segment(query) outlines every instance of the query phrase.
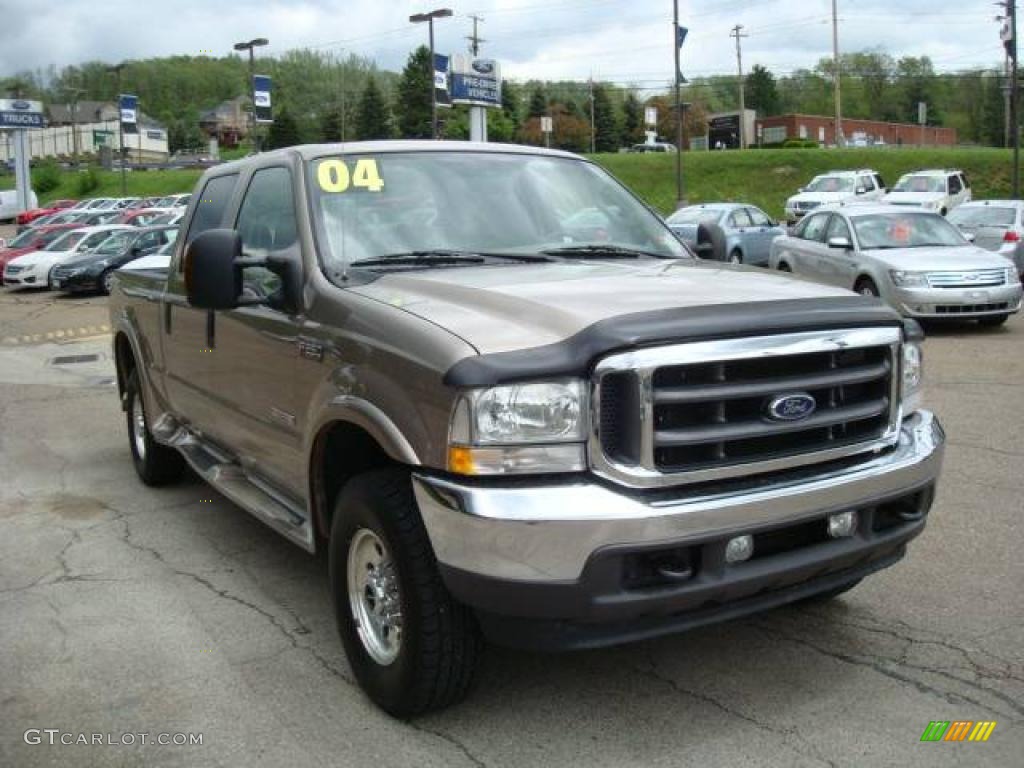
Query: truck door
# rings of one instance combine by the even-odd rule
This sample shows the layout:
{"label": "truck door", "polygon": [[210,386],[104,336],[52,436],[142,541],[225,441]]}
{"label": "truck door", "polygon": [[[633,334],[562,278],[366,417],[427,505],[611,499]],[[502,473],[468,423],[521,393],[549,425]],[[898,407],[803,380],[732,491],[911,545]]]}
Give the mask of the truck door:
{"label": "truck door", "polygon": [[161,315],[166,391],[174,413],[206,434],[215,435],[221,411],[219,404],[223,402],[223,393],[215,390],[212,377],[216,350],[214,337],[215,319],[213,312],[190,307],[187,301],[184,283],[183,256],[186,245],[204,231],[222,226],[224,217],[236,192],[239,176],[235,173],[209,178],[199,198],[191,203],[194,207],[191,217],[187,217],[188,227],[185,237],[179,239],[168,273],[167,289],[161,307]]}

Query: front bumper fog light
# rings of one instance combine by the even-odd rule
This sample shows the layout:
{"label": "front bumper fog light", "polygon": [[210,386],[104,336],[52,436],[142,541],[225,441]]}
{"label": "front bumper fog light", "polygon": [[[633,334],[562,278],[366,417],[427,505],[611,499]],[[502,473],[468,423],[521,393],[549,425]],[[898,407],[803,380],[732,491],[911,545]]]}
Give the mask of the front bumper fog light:
{"label": "front bumper fog light", "polygon": [[751,535],[741,535],[733,538],[728,541],[725,552],[725,559],[727,563],[738,563],[748,560],[752,556],[754,547],[753,538]]}
{"label": "front bumper fog light", "polygon": [[854,511],[846,511],[830,515],[828,519],[828,535],[832,538],[840,538],[852,536],[855,533],[857,525],[857,513]]}

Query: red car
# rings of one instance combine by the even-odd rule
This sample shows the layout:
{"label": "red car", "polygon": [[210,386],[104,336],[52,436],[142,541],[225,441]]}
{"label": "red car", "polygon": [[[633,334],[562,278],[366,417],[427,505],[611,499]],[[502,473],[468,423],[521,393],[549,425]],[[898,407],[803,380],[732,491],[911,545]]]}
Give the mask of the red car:
{"label": "red car", "polygon": [[30,229],[20,234],[7,243],[5,248],[0,249],[0,276],[8,262],[20,256],[43,248],[69,229],[80,228],[79,224],[70,223],[57,225],[40,227],[36,229]]}
{"label": "red car", "polygon": [[125,224],[136,226],[149,226],[152,220],[168,212],[168,209],[140,208],[142,209],[129,209],[124,212],[112,223]]}
{"label": "red car", "polygon": [[38,218],[72,206],[78,201],[67,199],[51,201],[47,206],[33,209],[19,213],[16,217],[16,223],[20,229],[32,221]]}

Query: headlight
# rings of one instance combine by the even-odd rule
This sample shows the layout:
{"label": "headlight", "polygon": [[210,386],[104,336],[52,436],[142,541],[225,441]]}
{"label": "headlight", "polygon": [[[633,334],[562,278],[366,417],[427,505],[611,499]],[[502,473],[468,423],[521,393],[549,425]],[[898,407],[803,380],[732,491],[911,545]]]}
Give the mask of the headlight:
{"label": "headlight", "polygon": [[911,414],[920,407],[920,392],[923,376],[923,355],[921,345],[915,342],[908,341],[903,344],[901,394],[904,416]]}
{"label": "headlight", "polygon": [[1007,284],[1013,284],[1021,282],[1021,276],[1015,267],[1011,267],[1006,269],[1006,280]]}
{"label": "headlight", "polygon": [[897,270],[890,270],[889,273],[894,284],[900,287],[927,287],[928,283],[926,278],[927,272],[920,272]]}
{"label": "headlight", "polygon": [[586,398],[584,383],[578,379],[504,386],[468,391],[459,398],[452,415],[449,441],[448,470],[462,474],[499,474],[580,471],[585,468],[584,443],[586,439]]}

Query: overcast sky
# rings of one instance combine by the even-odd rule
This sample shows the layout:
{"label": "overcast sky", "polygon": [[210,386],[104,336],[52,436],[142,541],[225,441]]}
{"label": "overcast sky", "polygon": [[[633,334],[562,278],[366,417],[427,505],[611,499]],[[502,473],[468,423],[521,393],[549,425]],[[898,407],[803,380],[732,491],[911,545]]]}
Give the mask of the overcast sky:
{"label": "overcast sky", "polygon": [[[0,0],[0,76],[51,65],[60,67],[92,59],[111,61],[178,54],[226,54],[234,41],[263,35],[270,39],[269,55],[304,46],[339,53],[343,50],[374,58],[382,69],[400,69],[411,48],[426,40],[426,26],[408,24],[408,15],[435,7],[430,0],[312,0],[289,2],[240,2],[236,0],[58,0]],[[462,51],[472,27],[470,13],[482,16],[483,53],[501,60],[506,77],[594,78],[655,87],[672,77],[671,0],[450,0],[456,16],[435,23],[438,52]],[[743,24],[749,37],[743,40],[744,68],[760,63],[781,74],[806,66],[831,53],[831,0],[680,0],[681,24],[691,30],[683,52],[683,72],[689,76],[736,72],[735,47],[727,32],[735,24]],[[845,51],[880,48],[895,56],[929,55],[938,70],[955,70],[1002,61],[994,5],[988,0],[839,0],[840,46]]]}

